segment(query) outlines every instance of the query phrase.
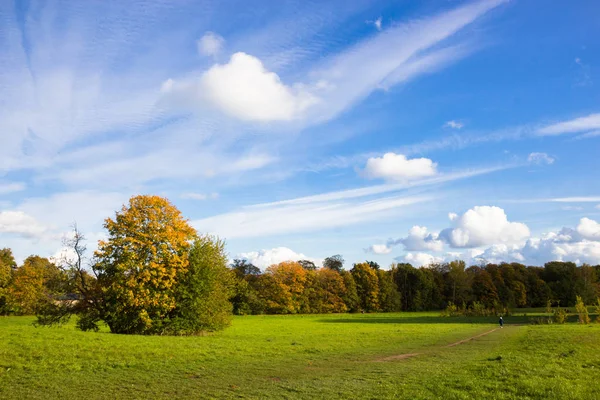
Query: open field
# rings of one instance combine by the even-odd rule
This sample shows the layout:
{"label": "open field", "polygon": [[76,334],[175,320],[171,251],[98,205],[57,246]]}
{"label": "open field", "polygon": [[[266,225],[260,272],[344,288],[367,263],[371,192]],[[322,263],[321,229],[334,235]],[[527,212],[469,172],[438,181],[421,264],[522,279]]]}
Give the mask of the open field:
{"label": "open field", "polygon": [[34,328],[29,317],[0,317],[0,399],[105,398],[421,398],[442,398],[446,399],[489,398],[505,399],[522,398],[591,399],[600,397],[600,324],[585,326],[572,323],[565,325],[522,325],[527,319],[521,316],[508,317],[504,329],[496,329],[496,318],[440,318],[438,313],[404,313],[400,314],[261,316],[236,317],[232,326],[223,332],[202,337],[148,337],[79,332],[71,325],[58,328]]}

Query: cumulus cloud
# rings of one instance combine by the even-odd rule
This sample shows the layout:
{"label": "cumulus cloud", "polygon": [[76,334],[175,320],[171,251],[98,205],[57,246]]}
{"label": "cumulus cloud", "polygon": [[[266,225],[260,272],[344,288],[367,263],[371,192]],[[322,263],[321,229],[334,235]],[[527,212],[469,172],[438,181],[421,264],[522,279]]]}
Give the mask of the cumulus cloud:
{"label": "cumulus cloud", "polygon": [[448,121],[444,124],[444,127],[446,127],[454,129],[460,129],[464,127],[464,124],[458,121],[452,120]]}
{"label": "cumulus cloud", "polygon": [[427,253],[418,252],[416,253],[407,253],[403,258],[395,259],[400,262],[402,259],[406,262],[416,267],[422,267],[427,266],[438,263],[444,262],[444,258],[432,255]]}
{"label": "cumulus cloud", "polygon": [[451,213],[452,227],[444,230],[440,233],[440,237],[453,247],[460,248],[471,248],[503,243],[519,243],[531,235],[529,229],[524,223],[512,222],[508,221],[507,217],[503,209],[495,206],[477,206],[460,216]]}
{"label": "cumulus cloud", "polygon": [[576,229],[583,239],[591,240],[596,241],[600,241],[600,223],[588,218],[582,218],[579,224]]}
{"label": "cumulus cloud", "polygon": [[244,259],[256,266],[264,270],[266,268],[271,265],[280,263],[286,261],[290,261],[307,260],[312,261],[317,265],[321,263],[321,260],[308,257],[302,253],[298,253],[286,247],[277,247],[270,249],[265,249],[258,251],[243,253],[238,254],[235,258]]}
{"label": "cumulus cloud", "polygon": [[408,237],[399,240],[398,243],[403,243],[405,250],[412,251],[422,251],[426,250],[435,251],[441,251],[443,248],[443,242],[439,239],[437,234],[428,232],[427,227],[417,226],[413,226],[409,231]]}
{"label": "cumulus cloud", "polygon": [[531,265],[541,265],[550,261],[571,261],[577,263],[600,264],[600,225],[597,221],[583,217],[575,228],[564,227],[558,231],[551,231],[539,237],[529,239],[523,244],[496,244],[486,249],[480,254],[473,257],[473,261],[495,262],[519,262]]}
{"label": "cumulus cloud", "polygon": [[392,249],[393,248],[385,244],[375,244],[368,247],[370,248],[365,249],[365,252],[381,255],[391,253]]}
{"label": "cumulus cloud", "polygon": [[33,217],[22,211],[2,211],[0,214],[0,233],[4,233],[13,234],[28,238],[38,238],[47,232],[48,228],[40,223]]}
{"label": "cumulus cloud", "polygon": [[199,53],[203,55],[210,56],[214,56],[218,54],[221,50],[225,42],[225,40],[219,35],[211,31],[205,33],[203,37],[197,41],[197,45]]}
{"label": "cumulus cloud", "polygon": [[166,95],[178,100],[192,104],[199,102],[213,106],[229,116],[245,121],[267,122],[274,121],[288,121],[300,118],[308,107],[316,104],[319,100],[302,85],[289,86],[283,83],[277,74],[266,69],[261,60],[251,55],[242,52],[238,52],[232,55],[228,63],[224,64],[216,64],[202,74],[198,81],[194,79],[181,81],[167,80],[162,86],[162,92]]}
{"label": "cumulus cloud", "polygon": [[437,174],[436,170],[437,164],[430,159],[424,158],[407,159],[407,157],[401,154],[396,154],[390,152],[381,157],[377,157],[369,158],[363,171],[363,175],[370,179],[376,179],[380,178],[388,180],[401,181],[432,176]]}
{"label": "cumulus cloud", "polygon": [[429,232],[426,227],[418,226],[413,226],[409,231],[408,236],[397,239],[391,239],[385,244],[375,244],[366,249],[364,251],[376,254],[389,254],[395,246],[402,244],[405,251],[443,251],[444,243],[439,239],[438,234]]}
{"label": "cumulus cloud", "polygon": [[547,154],[538,152],[534,152],[529,154],[528,158],[528,162],[534,164],[539,164],[537,165],[545,164],[549,165],[554,163],[555,159]]}

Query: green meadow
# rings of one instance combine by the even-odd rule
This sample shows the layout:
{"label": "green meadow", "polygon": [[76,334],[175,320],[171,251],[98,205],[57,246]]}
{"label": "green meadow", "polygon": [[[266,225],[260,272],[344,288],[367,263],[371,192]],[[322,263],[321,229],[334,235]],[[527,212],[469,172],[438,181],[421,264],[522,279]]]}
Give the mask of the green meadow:
{"label": "green meadow", "polygon": [[439,317],[439,313],[412,313],[258,316],[235,317],[231,327],[221,332],[204,336],[182,337],[143,336],[110,334],[107,330],[96,333],[76,331],[74,324],[54,328],[33,327],[31,317],[0,317],[0,399],[63,399],[238,398],[315,398],[498,399],[600,399],[600,324],[582,325],[572,322],[562,325],[533,325],[526,323],[536,311],[530,309],[528,315],[508,317],[504,329],[497,329],[496,318]]}

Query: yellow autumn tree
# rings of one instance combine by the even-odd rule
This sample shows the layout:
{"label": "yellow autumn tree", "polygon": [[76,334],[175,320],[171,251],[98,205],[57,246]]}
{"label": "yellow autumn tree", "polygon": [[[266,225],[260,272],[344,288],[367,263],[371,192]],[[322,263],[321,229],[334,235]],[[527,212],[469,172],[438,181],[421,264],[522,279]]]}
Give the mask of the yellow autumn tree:
{"label": "yellow autumn tree", "polygon": [[46,258],[35,256],[30,256],[24,262],[22,266],[16,269],[13,275],[12,283],[7,291],[7,295],[9,306],[13,312],[23,315],[29,315],[37,313],[46,303],[53,301],[53,297],[57,292],[54,288],[62,286],[61,284],[66,278],[60,269]]}
{"label": "yellow autumn tree", "polygon": [[305,284],[307,280],[307,271],[297,262],[291,261],[288,261],[267,267],[266,274],[269,278],[265,278],[271,280],[270,290],[266,293],[267,307],[277,313],[299,313],[304,302],[305,302],[304,295]]}
{"label": "yellow autumn tree", "polygon": [[128,206],[123,206],[113,219],[109,218],[105,220],[104,226],[108,232],[108,239],[100,242],[95,254],[97,262],[94,266],[102,292],[102,318],[114,333],[159,334],[168,330],[169,319],[176,307],[177,283],[188,271],[188,255],[193,239],[197,237],[196,231],[190,226],[179,210],[163,197],[139,195],[131,198]]}
{"label": "yellow autumn tree", "polygon": [[355,264],[351,272],[356,283],[357,291],[361,307],[364,311],[371,312],[380,310],[379,297],[379,284],[377,272],[368,262]]}

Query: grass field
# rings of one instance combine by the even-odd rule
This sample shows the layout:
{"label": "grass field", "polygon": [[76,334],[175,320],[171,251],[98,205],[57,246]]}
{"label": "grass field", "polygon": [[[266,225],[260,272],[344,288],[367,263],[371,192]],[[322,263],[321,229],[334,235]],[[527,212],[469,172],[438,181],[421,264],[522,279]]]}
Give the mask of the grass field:
{"label": "grass field", "polygon": [[[534,399],[600,399],[600,324],[527,325],[525,316],[508,317],[504,329],[496,329],[496,318],[441,318],[438,313],[404,313],[396,314],[273,316],[235,317],[232,326],[223,332],[201,337],[148,337],[79,332],[71,325],[58,328],[34,328],[29,317],[0,317],[0,399],[140,398],[316,398],[501,399],[529,398]],[[487,332],[487,334],[451,347],[446,346]]]}

